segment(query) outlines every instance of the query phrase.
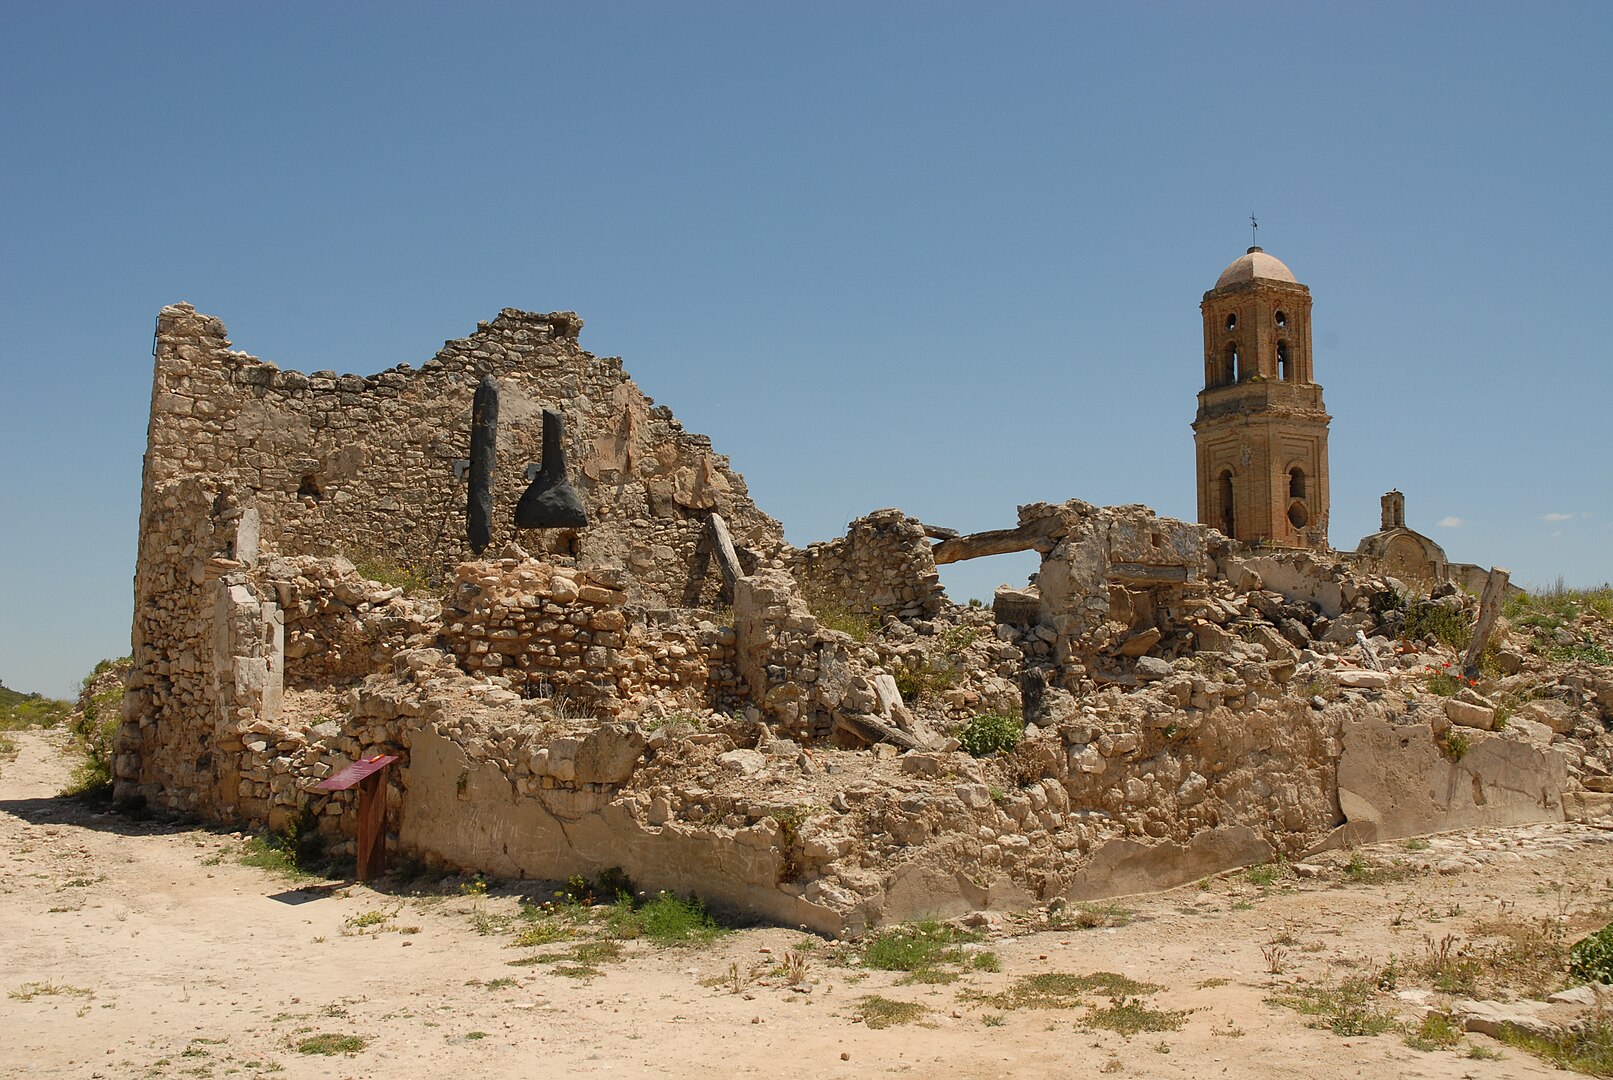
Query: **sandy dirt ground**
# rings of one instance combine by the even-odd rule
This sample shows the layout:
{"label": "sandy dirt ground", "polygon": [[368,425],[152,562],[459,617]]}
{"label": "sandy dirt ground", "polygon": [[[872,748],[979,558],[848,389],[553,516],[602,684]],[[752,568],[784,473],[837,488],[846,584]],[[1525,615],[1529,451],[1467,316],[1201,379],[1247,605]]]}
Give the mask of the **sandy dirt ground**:
{"label": "sandy dirt ground", "polygon": [[[1576,934],[1607,922],[1613,892],[1613,836],[1564,825],[1449,835],[1418,845],[1385,846],[1434,866],[1370,884],[1334,868],[1263,884],[1241,872],[1165,893],[1117,900],[1116,925],[1031,932],[1001,919],[974,950],[995,953],[1002,970],[969,970],[951,984],[906,983],[904,974],[846,965],[851,950],[783,928],[739,930],[704,946],[661,948],[636,940],[594,977],[566,977],[553,965],[509,963],[540,950],[514,948],[510,931],[486,933],[490,916],[515,910],[514,895],[403,895],[335,882],[306,886],[238,862],[241,839],[222,832],[130,820],[57,795],[69,771],[57,735],[33,730],[15,735],[21,753],[0,765],[0,1077],[255,1077],[834,1076],[1059,1077],[1542,1077],[1561,1073],[1524,1052],[1472,1034],[1453,1049],[1413,1050],[1399,1033],[1344,1038],[1267,999],[1303,981],[1325,984],[1424,953],[1426,938],[1471,934],[1474,919],[1563,917]],[[1125,1036],[1090,1025],[1091,1010],[1112,1004],[1097,994],[1075,1008],[1013,1008],[983,1000],[1030,974],[1114,972],[1164,987],[1140,996],[1148,1009],[1187,1012],[1178,1029]],[[915,1022],[872,1029],[864,1014],[869,994],[925,1007]],[[358,1036],[364,1049],[328,1056],[298,1050],[315,1035]],[[807,971],[798,985],[768,973],[803,943]],[[1414,1019],[1414,1003],[1387,991],[1377,1003]]]}

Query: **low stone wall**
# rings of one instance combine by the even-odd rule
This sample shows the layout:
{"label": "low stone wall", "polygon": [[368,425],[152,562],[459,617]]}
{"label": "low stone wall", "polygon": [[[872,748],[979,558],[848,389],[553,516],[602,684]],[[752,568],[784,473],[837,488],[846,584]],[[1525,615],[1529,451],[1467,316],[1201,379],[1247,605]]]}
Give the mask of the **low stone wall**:
{"label": "low stone wall", "polygon": [[387,669],[392,656],[408,647],[427,643],[435,637],[440,621],[442,604],[437,599],[408,597],[401,586],[387,586],[365,578],[343,557],[296,556],[268,559],[253,577],[265,595],[277,601],[284,619],[285,686],[290,689],[316,689],[355,683],[374,671]]}
{"label": "low stone wall", "polygon": [[644,710],[648,698],[663,706],[704,709],[734,682],[734,632],[708,624],[703,628],[664,624],[650,629],[628,608],[622,571],[606,569],[573,569],[531,559],[512,558],[462,563],[445,609],[441,639],[467,673],[501,677],[522,696],[549,698],[604,715]]}
{"label": "low stone wall", "polygon": [[795,553],[789,565],[810,603],[875,619],[898,618],[906,620],[932,618],[947,603],[923,524],[895,509],[883,509],[850,522],[846,536],[815,544]]}

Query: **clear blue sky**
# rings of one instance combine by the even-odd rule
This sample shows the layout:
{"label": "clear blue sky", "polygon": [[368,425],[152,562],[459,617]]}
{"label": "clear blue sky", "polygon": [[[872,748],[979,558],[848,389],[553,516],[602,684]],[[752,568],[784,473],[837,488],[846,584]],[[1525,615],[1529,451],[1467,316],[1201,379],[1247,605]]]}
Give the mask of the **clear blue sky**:
{"label": "clear blue sky", "polygon": [[[1012,525],[1017,503],[1075,497],[1194,517],[1192,421],[1202,374],[1199,298],[1249,242],[1248,214],[1259,214],[1261,243],[1313,290],[1316,370],[1332,414],[1332,542],[1345,548],[1376,527],[1380,492],[1402,488],[1411,524],[1436,537],[1456,560],[1508,565],[1523,582],[1601,583],[1613,574],[1613,457],[1608,448],[1613,362],[1613,4],[1274,4],[655,4],[13,3],[0,18],[0,680],[15,688],[63,695],[98,658],[126,653],[154,314],[177,299],[224,319],[237,346],[287,367],[361,373],[421,360],[505,306],[581,313],[585,348],[623,358],[642,386],[728,455],[798,545],[839,534],[851,518],[888,504],[966,531]],[[959,600],[1029,572],[1024,558],[1000,557],[948,576]]]}

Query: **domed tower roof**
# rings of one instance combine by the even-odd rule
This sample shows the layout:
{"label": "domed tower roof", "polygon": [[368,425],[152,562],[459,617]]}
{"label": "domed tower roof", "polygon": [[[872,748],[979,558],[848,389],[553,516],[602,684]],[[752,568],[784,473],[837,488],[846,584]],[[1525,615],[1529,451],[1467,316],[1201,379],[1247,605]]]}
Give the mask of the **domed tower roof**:
{"label": "domed tower roof", "polygon": [[1226,267],[1217,280],[1215,290],[1231,285],[1251,282],[1257,279],[1263,279],[1298,284],[1297,280],[1288,267],[1280,260],[1266,253],[1259,246],[1253,246]]}

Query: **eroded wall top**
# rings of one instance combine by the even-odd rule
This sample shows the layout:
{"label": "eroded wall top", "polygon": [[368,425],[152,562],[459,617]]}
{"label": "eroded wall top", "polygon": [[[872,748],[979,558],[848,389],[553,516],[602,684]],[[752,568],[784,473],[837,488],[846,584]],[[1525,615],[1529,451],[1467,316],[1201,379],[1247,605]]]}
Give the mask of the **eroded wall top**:
{"label": "eroded wall top", "polygon": [[[489,374],[500,383],[501,403],[497,456],[494,545],[516,540],[528,548],[576,558],[581,565],[621,565],[631,572],[634,597],[649,602],[689,603],[715,587],[690,579],[706,514],[722,512],[742,549],[771,558],[783,545],[780,525],[752,504],[743,480],[705,437],[685,431],[665,407],[656,406],[623,371],[619,359],[595,357],[577,345],[581,320],[571,313],[538,314],[506,309],[467,338],[450,341],[419,369],[404,364],[369,377],[291,371],[232,349],[221,321],[176,303],[159,314],[144,499],[149,514],[155,491],[182,477],[230,477],[261,512],[263,541],[280,553],[376,556],[438,576],[472,555],[464,538],[466,489],[454,463],[467,457],[472,396],[478,381]],[[513,507],[527,485],[527,467],[540,462],[544,406],[563,413],[573,481],[587,505],[590,526],[577,535],[515,530]]]}

